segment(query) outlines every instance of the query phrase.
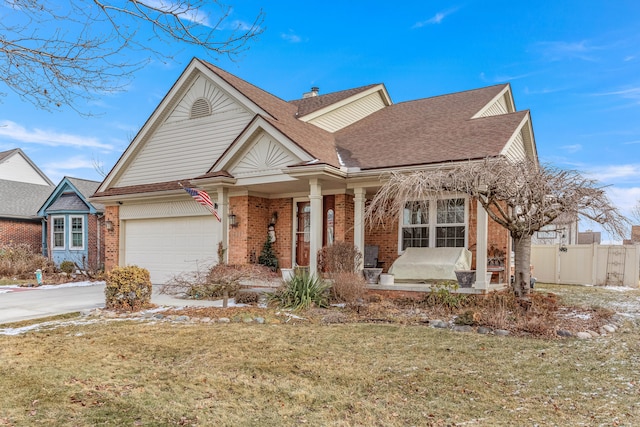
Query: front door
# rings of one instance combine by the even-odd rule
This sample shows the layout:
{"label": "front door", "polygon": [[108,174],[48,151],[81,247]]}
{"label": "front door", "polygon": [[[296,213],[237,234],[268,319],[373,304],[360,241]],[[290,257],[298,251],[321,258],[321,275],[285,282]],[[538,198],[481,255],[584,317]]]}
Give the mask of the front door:
{"label": "front door", "polygon": [[310,215],[311,211],[311,207],[310,202],[297,202],[297,209],[296,246],[296,255],[295,264],[299,266],[308,266],[310,258],[310,243],[311,221]]}

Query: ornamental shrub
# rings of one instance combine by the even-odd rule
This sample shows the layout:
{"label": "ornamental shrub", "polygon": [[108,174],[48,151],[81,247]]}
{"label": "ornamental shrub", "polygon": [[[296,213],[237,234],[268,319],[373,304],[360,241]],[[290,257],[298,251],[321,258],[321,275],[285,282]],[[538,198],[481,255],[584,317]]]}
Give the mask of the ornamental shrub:
{"label": "ornamental shrub", "polygon": [[328,292],[329,286],[320,278],[305,272],[301,274],[297,274],[285,282],[282,287],[267,296],[269,303],[275,303],[284,308],[295,310],[304,310],[314,306],[323,308],[328,307]]}
{"label": "ornamental shrub", "polygon": [[75,269],[75,263],[72,261],[66,260],[62,262],[61,262],[59,267],[60,271],[67,274],[67,275],[71,275]]}
{"label": "ornamental shrub", "polygon": [[150,279],[150,275],[148,270],[134,265],[135,266],[116,267],[107,274],[105,292],[107,309],[130,311],[137,311],[150,305],[152,290],[152,285]]}

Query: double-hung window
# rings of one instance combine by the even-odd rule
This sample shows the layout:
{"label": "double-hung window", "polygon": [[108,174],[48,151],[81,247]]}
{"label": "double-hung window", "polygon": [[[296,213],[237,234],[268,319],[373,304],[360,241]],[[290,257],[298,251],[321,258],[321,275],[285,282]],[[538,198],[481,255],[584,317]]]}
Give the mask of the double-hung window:
{"label": "double-hung window", "polygon": [[70,249],[80,250],[84,249],[84,218],[81,216],[70,216]]}
{"label": "double-hung window", "polygon": [[52,219],[52,245],[53,249],[65,249],[65,220],[64,216],[53,216]]}
{"label": "double-hung window", "polygon": [[407,203],[403,212],[400,235],[400,251],[410,247],[464,247],[466,242],[467,222],[466,198],[447,198],[445,199],[432,199]]}

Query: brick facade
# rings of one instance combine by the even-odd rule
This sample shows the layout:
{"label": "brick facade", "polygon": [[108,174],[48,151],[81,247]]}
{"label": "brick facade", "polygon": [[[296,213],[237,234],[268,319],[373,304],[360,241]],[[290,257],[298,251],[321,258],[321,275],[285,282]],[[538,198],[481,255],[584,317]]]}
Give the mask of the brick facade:
{"label": "brick facade", "polygon": [[228,260],[229,264],[241,264],[250,262],[258,259],[267,238],[268,228],[272,215],[277,212],[278,219],[275,225],[276,240],[272,245],[277,255],[280,268],[292,268],[292,223],[293,203],[292,199],[271,199],[252,196],[229,197],[229,209],[236,216],[239,226],[229,229]]}
{"label": "brick facade", "polygon": [[40,220],[27,220],[0,218],[0,245],[17,244],[26,244],[30,246],[35,253],[42,253],[42,225]]}
{"label": "brick facade", "polygon": [[104,250],[105,266],[105,271],[109,271],[119,264],[119,237],[120,233],[119,228],[120,224],[119,219],[119,206],[105,206],[105,212],[104,221],[110,221],[113,226],[112,230],[104,230],[104,237],[105,246]]}

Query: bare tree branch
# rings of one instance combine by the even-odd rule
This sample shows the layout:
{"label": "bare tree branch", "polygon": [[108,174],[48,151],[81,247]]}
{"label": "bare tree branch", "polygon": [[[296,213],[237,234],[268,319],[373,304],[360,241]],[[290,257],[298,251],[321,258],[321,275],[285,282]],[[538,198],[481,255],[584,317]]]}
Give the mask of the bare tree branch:
{"label": "bare tree branch", "polygon": [[[406,174],[393,172],[386,177],[385,183],[376,194],[364,213],[371,227],[382,223],[391,215],[397,220],[408,203],[419,203],[429,198],[461,193],[480,201],[490,218],[508,230],[516,241],[516,277],[521,276],[528,289],[531,235],[562,215],[588,218],[602,225],[604,229],[613,235],[621,237],[626,235],[628,222],[612,204],[608,198],[604,188],[594,180],[583,177],[579,172],[563,170],[531,161],[513,162],[505,158],[499,157]],[[520,289],[521,293],[526,293],[525,289]]]}
{"label": "bare tree branch", "polygon": [[[231,22],[232,8],[216,1],[198,0],[68,0],[64,2],[49,0],[6,0],[0,10],[0,81],[10,90],[39,108],[47,110],[66,105],[83,114],[79,109],[80,101],[96,98],[105,94],[121,91],[127,86],[133,74],[153,60],[169,61],[178,52],[176,47],[197,46],[214,57],[224,55],[233,59],[248,48],[247,43],[263,32],[264,13],[261,9],[251,23]],[[210,19],[210,5],[215,5],[217,16]]]}

